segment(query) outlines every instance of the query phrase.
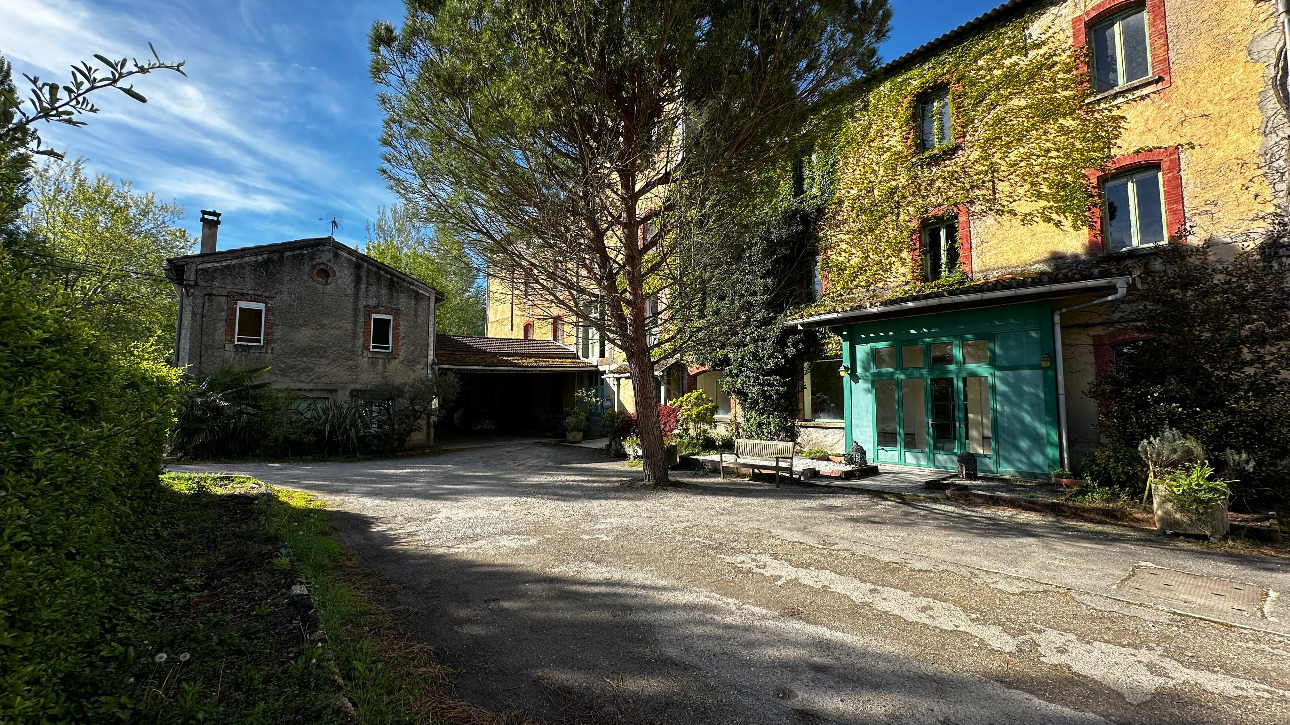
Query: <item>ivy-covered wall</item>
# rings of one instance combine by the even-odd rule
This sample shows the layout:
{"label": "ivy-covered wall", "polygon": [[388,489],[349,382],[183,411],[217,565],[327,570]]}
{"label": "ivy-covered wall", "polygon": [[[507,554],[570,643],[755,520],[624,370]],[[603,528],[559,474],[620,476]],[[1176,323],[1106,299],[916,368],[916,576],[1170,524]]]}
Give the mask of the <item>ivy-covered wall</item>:
{"label": "ivy-covered wall", "polygon": [[[986,28],[933,55],[883,76],[851,112],[849,123],[836,140],[837,192],[824,220],[823,244],[830,294],[818,308],[842,308],[873,301],[923,279],[913,248],[921,222],[957,215],[965,250],[964,271],[977,280],[1007,273],[1031,273],[1089,253],[1089,212],[1098,202],[1087,173],[1133,152],[1176,148],[1181,162],[1183,230],[1188,241],[1249,241],[1261,236],[1284,188],[1286,140],[1269,129],[1285,129],[1285,113],[1268,89],[1275,80],[1275,4],[1266,0],[1151,0],[1145,3],[1153,33],[1166,39],[1167,81],[1107,98],[1095,98],[1081,71],[1087,55],[1075,38],[1082,19],[1133,6],[1094,0],[1035,3],[1028,13]],[[955,143],[929,152],[919,151],[915,131],[918,98],[943,87],[950,90]]]}

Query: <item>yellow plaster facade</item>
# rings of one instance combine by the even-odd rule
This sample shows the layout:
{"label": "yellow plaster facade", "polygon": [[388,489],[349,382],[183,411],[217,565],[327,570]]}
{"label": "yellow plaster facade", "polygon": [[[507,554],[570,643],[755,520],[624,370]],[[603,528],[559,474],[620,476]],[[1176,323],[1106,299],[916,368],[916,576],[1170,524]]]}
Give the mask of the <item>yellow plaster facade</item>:
{"label": "yellow plaster facade", "polygon": [[[1260,237],[1279,208],[1275,188],[1284,188],[1284,142],[1269,144],[1266,134],[1270,122],[1262,102],[1275,78],[1276,52],[1260,52],[1261,46],[1275,50],[1280,32],[1275,3],[1264,0],[1167,0],[1163,3],[1171,78],[1168,87],[1105,100],[1125,121],[1121,136],[1109,155],[1111,159],[1138,151],[1174,147],[1179,148],[1185,241],[1250,243]],[[1013,220],[971,217],[973,277],[1040,266],[1052,258],[1087,254],[1088,231],[1044,224],[1024,225]],[[1070,0],[1052,5],[1034,24],[1032,35],[1057,37],[1073,43],[1073,20],[1101,4],[1092,0]]]}

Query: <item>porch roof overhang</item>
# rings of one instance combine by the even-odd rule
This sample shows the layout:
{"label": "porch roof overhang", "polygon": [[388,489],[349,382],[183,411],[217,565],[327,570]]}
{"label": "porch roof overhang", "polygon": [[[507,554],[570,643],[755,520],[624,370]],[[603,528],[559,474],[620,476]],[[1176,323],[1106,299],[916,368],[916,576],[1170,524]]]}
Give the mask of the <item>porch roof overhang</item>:
{"label": "porch roof overhang", "polygon": [[598,369],[595,365],[583,365],[579,366],[569,365],[553,366],[531,365],[480,365],[458,364],[440,362],[437,366],[439,369],[466,372],[506,373],[553,373],[594,371]]}
{"label": "porch roof overhang", "polygon": [[989,283],[912,299],[887,301],[875,306],[857,308],[807,317],[796,321],[796,326],[801,329],[812,329],[838,326],[851,323],[881,320],[935,313],[949,308],[955,310],[989,307],[1035,300],[1058,298],[1094,292],[1098,290],[1114,288],[1132,282],[1132,277],[1122,275],[1044,284],[1027,283],[1021,280],[1009,280],[1015,284]]}

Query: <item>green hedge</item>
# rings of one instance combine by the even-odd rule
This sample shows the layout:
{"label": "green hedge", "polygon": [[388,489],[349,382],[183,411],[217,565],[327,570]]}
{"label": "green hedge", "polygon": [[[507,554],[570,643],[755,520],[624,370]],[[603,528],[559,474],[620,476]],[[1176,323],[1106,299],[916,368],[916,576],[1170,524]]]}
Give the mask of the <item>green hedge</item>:
{"label": "green hedge", "polygon": [[104,617],[112,603],[120,552],[116,550],[121,532],[130,524],[130,500],[157,483],[177,388],[176,373],[145,350],[113,354],[78,317],[76,308],[53,291],[28,282],[0,256],[0,450],[0,639],[0,722],[62,722],[79,719],[83,706],[72,684],[77,672],[96,658],[104,633]]}

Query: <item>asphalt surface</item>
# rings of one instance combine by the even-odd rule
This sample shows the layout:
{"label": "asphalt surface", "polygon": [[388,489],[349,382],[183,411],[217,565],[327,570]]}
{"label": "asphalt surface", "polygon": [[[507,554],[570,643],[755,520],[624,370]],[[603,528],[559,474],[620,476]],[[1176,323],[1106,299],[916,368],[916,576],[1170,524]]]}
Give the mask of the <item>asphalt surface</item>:
{"label": "asphalt surface", "polygon": [[[924,501],[895,501],[827,488],[719,481],[712,475],[684,474],[684,485],[659,489],[639,485],[639,470],[584,449],[511,442],[424,458],[376,462],[172,467],[245,473],[271,483],[313,492],[329,502],[341,539],[363,564],[399,585],[390,603],[406,608],[411,636],[437,647],[441,660],[456,669],[460,696],[490,709],[567,723],[1290,723],[1290,615],[1280,594],[1290,588],[1290,560],[1234,554],[1124,528],[1086,524],[1026,513]],[[1156,566],[1260,589],[1262,606],[1252,612],[1124,587],[1133,572]]]}

